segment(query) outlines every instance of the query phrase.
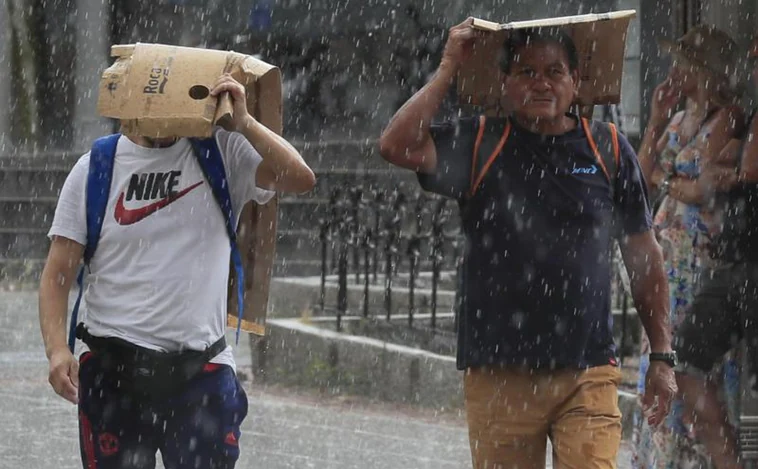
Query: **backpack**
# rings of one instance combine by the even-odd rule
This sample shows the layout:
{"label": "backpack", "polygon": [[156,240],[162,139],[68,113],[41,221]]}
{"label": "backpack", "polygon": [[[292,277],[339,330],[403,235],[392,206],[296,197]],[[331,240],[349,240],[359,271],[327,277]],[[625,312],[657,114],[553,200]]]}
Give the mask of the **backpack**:
{"label": "backpack", "polygon": [[[472,157],[472,165],[468,198],[473,196],[490,167],[502,150],[511,132],[511,121],[506,119],[504,127],[501,119],[488,126],[486,117],[482,115],[479,119],[479,124]],[[581,125],[585,132],[590,147],[598,163],[610,184],[612,201],[616,200],[619,171],[620,150],[617,130],[615,124],[581,118]]]}
{"label": "backpack", "polygon": [[[78,272],[77,282],[79,289],[78,296],[72,311],[69,334],[69,348],[73,354],[75,344],[78,313],[83,292],[84,274],[96,250],[100,236],[110,192],[117,144],[121,134],[117,133],[99,138],[93,143],[90,154],[90,161],[86,185],[86,212],[87,238],[83,258],[83,264]],[[236,335],[237,344],[239,340],[242,321],[244,284],[244,273],[241,255],[236,242],[236,221],[222,156],[214,137],[203,139],[189,139],[198,162],[225,220],[225,224],[231,247],[231,257],[237,277],[237,293],[238,317]]]}

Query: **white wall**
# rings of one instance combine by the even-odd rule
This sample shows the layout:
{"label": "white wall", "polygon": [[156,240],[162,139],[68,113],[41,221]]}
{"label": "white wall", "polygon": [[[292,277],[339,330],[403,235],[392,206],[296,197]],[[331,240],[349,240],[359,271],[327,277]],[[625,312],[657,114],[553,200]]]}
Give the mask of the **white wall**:
{"label": "white wall", "polygon": [[11,109],[11,42],[10,25],[7,0],[0,0],[0,65],[0,103],[0,156],[10,153],[10,129],[11,119],[10,115]]}
{"label": "white wall", "polygon": [[107,0],[78,0],[76,11],[76,63],[74,75],[75,91],[74,114],[74,149],[86,149],[90,147],[93,140],[110,132],[107,119],[100,118],[97,109],[98,87],[101,74],[108,64],[110,40],[108,32],[110,12]]}
{"label": "white wall", "polygon": [[640,132],[640,17],[640,0],[618,0],[617,10],[623,10],[632,9],[637,11],[636,17],[631,20],[628,30],[626,44],[624,68],[622,79],[622,88],[621,103],[624,119],[623,123],[626,134],[632,136],[638,136]]}
{"label": "white wall", "polygon": [[[703,4],[702,17],[702,23],[711,24],[725,31],[738,43],[740,50],[746,53],[754,35],[758,34],[757,28],[758,24],[758,6],[754,0],[702,0]],[[749,64],[746,60],[738,73],[747,91],[744,96],[743,104],[748,107],[753,106],[750,98],[756,98],[754,88],[749,81],[750,77],[748,69]]]}

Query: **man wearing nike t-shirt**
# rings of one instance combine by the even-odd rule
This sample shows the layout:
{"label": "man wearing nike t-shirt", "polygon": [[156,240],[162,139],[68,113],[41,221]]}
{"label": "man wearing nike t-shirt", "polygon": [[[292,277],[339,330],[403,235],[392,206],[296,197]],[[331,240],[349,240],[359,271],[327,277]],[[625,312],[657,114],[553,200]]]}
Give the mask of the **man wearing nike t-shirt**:
{"label": "man wearing nike t-shirt", "polygon": [[[91,261],[84,301],[86,312],[82,321],[87,333],[98,340],[161,352],[207,349],[225,335],[230,249],[224,218],[187,139],[150,139],[138,136],[119,137],[110,194],[98,247]],[[90,153],[79,159],[64,183],[49,234],[52,242],[39,290],[41,329],[50,365],[49,380],[56,393],[79,406],[81,454],[85,468],[154,468],[158,449],[167,468],[233,468],[239,455],[239,427],[247,412],[247,399],[237,379],[231,347],[227,346],[177,393],[166,399],[159,400],[142,397],[115,378],[98,349],[83,353],[78,362],[68,348],[66,338],[67,299],[87,240],[85,193]],[[277,192],[308,192],[315,183],[314,174],[291,145],[251,117],[246,108],[244,87],[227,74],[216,82],[212,95],[229,92],[234,101],[234,121],[226,128],[213,131],[222,156],[237,220],[242,207],[251,200],[263,205]]]}

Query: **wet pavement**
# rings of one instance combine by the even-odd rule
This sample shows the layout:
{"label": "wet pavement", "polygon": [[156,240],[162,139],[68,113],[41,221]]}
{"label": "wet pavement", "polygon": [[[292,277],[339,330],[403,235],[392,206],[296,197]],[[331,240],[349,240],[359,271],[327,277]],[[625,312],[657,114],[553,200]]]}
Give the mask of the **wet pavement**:
{"label": "wet pavement", "polygon": [[[310,392],[268,388],[256,385],[249,378],[244,382],[250,401],[248,417],[242,427],[240,468],[418,469],[429,468],[453,469],[471,467],[465,422],[460,415],[434,415],[429,412],[348,398],[322,397]],[[0,469],[69,469],[80,468],[75,407],[53,393],[47,382],[47,367],[38,326],[36,294],[0,292]],[[241,340],[235,352],[241,374],[249,377],[251,356],[247,341]],[[619,469],[630,468],[628,447],[624,446],[619,456]],[[228,337],[233,344],[233,333]]]}

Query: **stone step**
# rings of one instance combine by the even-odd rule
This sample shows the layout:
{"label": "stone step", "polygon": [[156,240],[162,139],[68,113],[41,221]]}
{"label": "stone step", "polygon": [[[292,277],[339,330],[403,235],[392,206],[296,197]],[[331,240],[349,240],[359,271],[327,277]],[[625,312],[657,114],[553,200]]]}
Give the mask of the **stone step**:
{"label": "stone step", "polygon": [[361,188],[366,196],[377,191],[389,191],[396,189],[409,195],[421,193],[422,191],[418,184],[415,173],[411,171],[395,168],[376,170],[359,171],[338,168],[330,169],[314,169],[316,176],[316,185],[313,190],[300,196],[305,197],[328,199],[335,189],[340,190],[343,194],[347,192],[347,189],[357,187]]}
{"label": "stone step", "polygon": [[68,173],[68,168],[48,169],[26,168],[19,168],[15,169],[7,168],[5,169],[0,169],[0,198],[27,197],[32,197],[53,198],[57,197]]}
{"label": "stone step", "polygon": [[[284,275],[318,275],[321,270],[321,243],[318,233],[311,230],[288,230],[278,229],[275,263],[277,267],[274,273]],[[47,237],[47,228],[0,228],[0,257],[18,264],[23,264],[25,260],[44,259],[47,255],[50,243]],[[428,241],[422,241],[420,262],[421,268],[431,268]],[[399,270],[404,271],[408,269],[409,260],[404,254],[405,241],[400,246]],[[327,268],[331,269],[334,263],[334,244],[330,242],[327,246]],[[383,270],[385,259],[382,249],[376,256],[379,266],[379,272]],[[349,269],[354,269],[354,251],[349,247],[348,255]],[[443,262],[447,265],[451,262],[454,254],[448,250],[444,256]],[[359,251],[359,265],[363,265],[363,251]],[[373,262],[374,257],[372,253],[369,263]]]}
{"label": "stone step", "polygon": [[49,242],[46,231],[34,230],[12,229],[0,229],[0,257],[20,259],[27,258],[46,258],[49,248]]}
{"label": "stone step", "polygon": [[[0,197],[0,229],[19,228],[29,230],[47,230],[52,222],[57,201],[56,197]],[[328,199],[323,199],[296,197],[284,197],[280,200],[279,209],[278,226],[279,230],[310,229],[317,230],[321,219],[325,219],[329,213]],[[446,206],[451,215],[446,228],[453,231],[458,226],[457,209],[451,200]],[[410,230],[414,224],[415,216],[410,205],[406,210],[403,218],[402,229]],[[359,215],[364,222],[373,226],[374,213],[366,208],[360,211]],[[428,227],[431,215],[427,213],[424,225]]]}
{"label": "stone step", "polygon": [[0,197],[0,229],[6,229],[17,228],[27,230],[47,230],[52,222],[57,201],[57,197],[26,197]]}
{"label": "stone step", "polygon": [[[304,142],[300,141],[293,142],[293,146],[299,151],[308,165],[312,168],[317,168],[321,170],[333,169],[352,170],[368,170],[372,169],[387,170],[392,166],[380,157],[378,151],[378,141],[374,139],[360,139],[358,140],[337,140]],[[41,152],[33,154],[10,156],[0,155],[0,171],[36,170],[67,171],[72,167],[81,156],[82,152]]]}
{"label": "stone step", "polygon": [[[28,258],[44,258],[49,248],[49,241],[47,237],[47,229],[0,228],[0,247],[5,247],[5,252],[0,251],[0,257],[19,259]],[[285,262],[291,262],[297,258],[305,260],[320,260],[320,243],[318,239],[318,234],[305,230],[279,230],[277,234],[277,258]]]}
{"label": "stone step", "polygon": [[378,169],[388,169],[392,166],[381,158],[378,151],[378,142],[374,140],[345,141],[335,140],[324,142],[311,142],[300,144],[296,142],[295,147],[299,150],[307,164],[312,168],[327,169],[346,169],[355,170]]}
{"label": "stone step", "polygon": [[[421,193],[414,173],[393,167],[382,160],[373,141],[333,142],[296,144],[317,175],[317,185],[310,193],[294,196],[285,194],[280,201],[277,252],[275,273],[283,275],[314,275],[320,272],[320,243],[318,239],[319,220],[329,215],[328,199],[335,188],[345,189],[359,186],[365,190],[366,198],[373,197],[372,191],[399,189],[410,197],[400,227],[408,232],[415,224],[415,195]],[[59,192],[70,169],[80,156],[78,152],[37,154],[30,156],[0,158],[0,257],[7,259],[2,270],[4,277],[27,276],[24,260],[45,259],[49,244],[46,235],[52,221]],[[374,225],[373,203],[369,200],[358,213],[364,224]],[[455,204],[450,200],[448,207],[452,213],[446,227],[448,231],[456,230],[458,223]],[[423,224],[428,229],[431,216],[427,210]],[[434,195],[423,201],[433,208]],[[338,217],[346,217],[344,210]],[[346,201],[348,196],[343,195],[341,200]]]}
{"label": "stone step", "polygon": [[[421,191],[418,185],[415,174],[411,171],[390,167],[382,169],[375,169],[359,170],[340,168],[313,168],[316,175],[316,188],[298,197],[328,198],[334,188],[347,188],[359,186],[367,192],[374,190],[384,190],[396,188],[407,193],[417,193]],[[24,198],[39,197],[44,198],[57,197],[66,179],[69,168],[32,168],[22,167],[0,169],[0,198]]]}
{"label": "stone step", "polygon": [[[8,258],[0,256],[0,289],[12,286],[36,289],[38,284],[40,275],[44,266],[45,257]],[[285,256],[277,256],[274,263],[273,276],[277,278],[292,277],[319,276],[322,268],[320,260],[293,258],[289,259]],[[427,270],[431,269],[430,261],[424,261],[420,268]],[[350,284],[354,283],[354,277],[352,274],[349,279]],[[399,270],[403,271],[407,268],[401,265]]]}
{"label": "stone step", "polygon": [[[0,290],[9,286],[37,289],[41,272],[44,267],[45,258],[4,258],[0,257]],[[294,260],[285,262],[281,259],[277,259],[274,264],[273,275],[277,277],[314,276],[320,275],[321,266],[320,262],[312,260]]]}

